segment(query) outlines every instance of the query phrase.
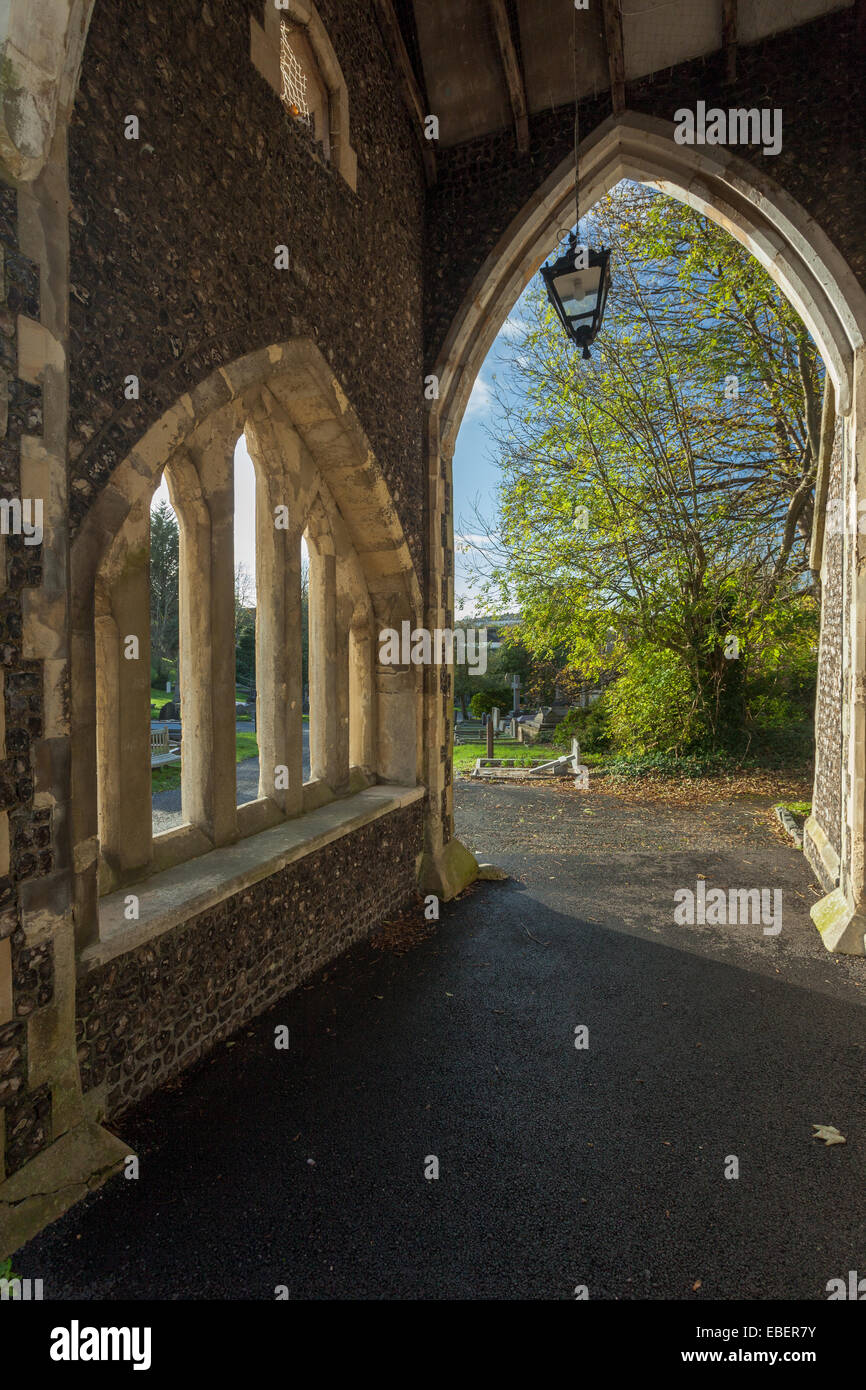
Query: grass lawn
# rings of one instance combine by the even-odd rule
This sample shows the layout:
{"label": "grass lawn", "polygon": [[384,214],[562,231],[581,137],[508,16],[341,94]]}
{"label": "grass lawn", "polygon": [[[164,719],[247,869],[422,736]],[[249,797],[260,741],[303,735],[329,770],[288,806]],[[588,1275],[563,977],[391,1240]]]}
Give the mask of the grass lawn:
{"label": "grass lawn", "polygon": [[[799,820],[810,814],[811,766],[794,756],[782,767],[733,767],[729,769],[709,769],[699,776],[687,765],[680,770],[674,760],[666,767],[634,768],[635,776],[624,776],[610,753],[581,752],[580,762],[593,770],[593,785],[596,790],[634,800],[697,805],[743,795],[772,799],[785,805]],[[518,766],[536,759],[551,759],[569,750],[552,744],[518,745],[508,740],[497,740],[494,745],[494,757],[515,760]],[[454,773],[469,776],[477,759],[487,757],[486,742],[479,741],[454,746]]]}
{"label": "grass lawn", "polygon": [[[150,690],[151,718],[157,719],[159,710],[167,703],[175,703],[176,691],[169,692],[152,688]],[[247,696],[245,692],[236,689],[235,696],[237,702],[246,703]]]}
{"label": "grass lawn", "polygon": [[[549,743],[530,745],[517,744],[516,741],[497,739],[494,744],[494,757],[509,760],[514,759],[518,765],[529,765],[534,761],[551,761],[557,757],[569,754],[570,749]],[[453,764],[455,772],[464,773],[472,771],[477,758],[487,758],[487,741],[480,741],[455,745],[453,751]],[[599,753],[581,753],[580,763],[592,768],[602,764],[606,755]]]}
{"label": "grass lawn", "polygon": [[[174,763],[161,766],[152,770],[152,794],[178,788],[181,784],[181,765],[179,761]],[[248,758],[257,756],[258,752],[257,738],[254,733],[237,733],[236,738],[236,762],[240,762]]]}
{"label": "grass lawn", "polygon": [[[528,765],[535,760],[555,757],[563,750],[553,749],[548,745],[533,747],[506,740],[497,740],[494,745],[494,758],[513,759],[520,765]],[[487,757],[487,741],[455,745],[453,752],[454,770],[458,772],[471,771],[477,759]]]}
{"label": "grass lawn", "polygon": [[244,732],[236,734],[236,763],[250,757],[254,757],[258,755],[257,734]]}

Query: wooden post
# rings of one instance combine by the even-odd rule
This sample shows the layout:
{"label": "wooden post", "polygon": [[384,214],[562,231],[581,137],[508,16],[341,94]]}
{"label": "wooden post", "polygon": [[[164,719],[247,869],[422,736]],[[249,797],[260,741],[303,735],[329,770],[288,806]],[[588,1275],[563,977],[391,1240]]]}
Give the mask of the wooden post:
{"label": "wooden post", "polygon": [[492,713],[489,714],[486,728],[487,742],[487,757],[492,759],[494,756],[494,733]]}

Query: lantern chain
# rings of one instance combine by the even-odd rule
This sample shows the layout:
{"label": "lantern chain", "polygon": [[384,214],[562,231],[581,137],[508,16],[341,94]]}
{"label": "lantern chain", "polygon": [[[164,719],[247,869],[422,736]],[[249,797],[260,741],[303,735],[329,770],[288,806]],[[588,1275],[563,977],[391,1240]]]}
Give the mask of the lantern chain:
{"label": "lantern chain", "polygon": [[577,40],[577,5],[572,8],[573,22],[573,58],[574,110],[574,151],[575,173],[575,239],[579,241],[580,206],[579,195],[579,143],[580,139],[579,124],[579,100],[578,77]]}

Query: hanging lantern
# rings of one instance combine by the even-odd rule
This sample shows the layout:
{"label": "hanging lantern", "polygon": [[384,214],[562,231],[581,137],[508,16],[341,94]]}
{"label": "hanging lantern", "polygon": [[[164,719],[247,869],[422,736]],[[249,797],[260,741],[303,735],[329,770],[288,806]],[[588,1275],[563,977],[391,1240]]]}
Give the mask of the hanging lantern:
{"label": "hanging lantern", "polygon": [[567,252],[552,264],[541,267],[549,298],[567,333],[582,350],[583,359],[590,359],[589,347],[601,327],[610,283],[610,251],[604,248],[598,251],[577,244],[576,232],[571,231]]}
{"label": "hanging lantern", "polygon": [[580,153],[577,18],[576,6],[572,14],[572,47],[574,86],[574,105],[575,229],[571,231],[567,252],[550,265],[541,268],[549,298],[568,335],[582,350],[583,359],[590,359],[589,346],[594,340],[602,324],[610,282],[610,251],[604,248],[598,251],[579,243],[580,221]]}

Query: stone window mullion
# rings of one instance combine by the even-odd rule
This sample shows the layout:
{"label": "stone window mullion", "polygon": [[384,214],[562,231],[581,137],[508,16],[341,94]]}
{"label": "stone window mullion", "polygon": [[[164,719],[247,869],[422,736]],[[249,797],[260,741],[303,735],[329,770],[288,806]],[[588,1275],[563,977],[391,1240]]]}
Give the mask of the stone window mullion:
{"label": "stone window mullion", "polygon": [[179,574],[178,597],[180,710],[182,734],[182,760],[181,769],[183,822],[199,829],[211,843],[215,842],[211,810],[213,790],[214,758],[210,685],[206,675],[210,667],[211,549],[211,514],[203,496],[196,464],[187,453],[176,454],[166,474],[171,501],[179,522]]}
{"label": "stone window mullion", "polygon": [[199,829],[213,845],[229,843],[237,837],[235,735],[235,677],[232,471],[230,458],[215,466],[184,451],[175,455],[166,475],[172,502],[180,522],[179,632],[182,745],[182,801],[184,822]]}
{"label": "stone window mullion", "polygon": [[337,759],[338,748],[337,725],[338,714],[337,695],[337,646],[336,627],[337,605],[336,558],[326,540],[319,539],[310,542],[309,608],[310,618],[309,661],[310,681],[310,742],[312,779],[321,779],[332,789],[337,785],[339,774]]}
{"label": "stone window mullion", "polygon": [[375,637],[372,616],[357,624],[351,628],[349,645],[350,689],[350,765],[371,773],[375,766],[375,741],[374,670]]}
{"label": "stone window mullion", "polygon": [[101,853],[100,888],[104,893],[146,873],[152,860],[150,737],[150,659],[149,510],[142,508],[127,520],[118,543],[117,558],[104,582],[96,609],[96,640],[102,677],[97,683],[97,752],[100,768],[99,833]]}
{"label": "stone window mullion", "polygon": [[334,731],[335,742],[334,761],[336,781],[331,784],[335,790],[344,790],[348,786],[350,766],[350,647],[349,632],[351,620],[351,601],[343,597],[336,606],[335,651],[335,708]]}
{"label": "stone window mullion", "polygon": [[220,468],[219,486],[208,489],[207,500],[211,518],[210,666],[209,671],[213,728],[214,775],[212,816],[215,845],[230,843],[237,839],[236,702],[233,452],[233,440],[226,457],[219,460]]}
{"label": "stone window mullion", "polygon": [[256,659],[258,699],[257,720],[260,766],[259,796],[274,801],[286,817],[299,814],[302,808],[303,775],[302,756],[302,632],[300,529],[296,527],[280,529],[275,526],[275,509],[283,504],[289,491],[282,472],[267,475],[258,461],[256,465],[256,592],[257,596]]}

